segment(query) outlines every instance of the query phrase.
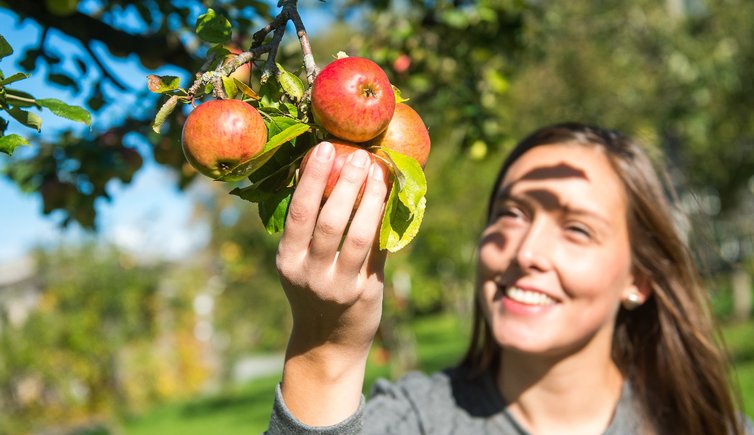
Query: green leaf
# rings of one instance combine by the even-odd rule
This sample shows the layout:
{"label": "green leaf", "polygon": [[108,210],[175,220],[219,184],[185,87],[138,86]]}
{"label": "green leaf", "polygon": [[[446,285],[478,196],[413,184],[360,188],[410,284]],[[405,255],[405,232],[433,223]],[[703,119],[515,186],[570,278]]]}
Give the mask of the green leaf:
{"label": "green leaf", "polygon": [[420,165],[415,159],[394,151],[382,148],[378,150],[378,155],[387,158],[392,161],[395,172],[395,177],[387,203],[380,231],[380,249],[386,249],[390,252],[395,252],[401,249],[411,242],[418,232],[421,224],[426,206],[426,193],[427,185],[424,173]]}
{"label": "green leaf", "polygon": [[405,98],[401,96],[401,92],[400,89],[393,85],[392,84],[392,88],[394,93],[396,104],[399,104],[410,100],[409,98]]}
{"label": "green leaf", "polygon": [[[302,122],[292,117],[281,115],[277,115],[275,116],[271,116],[265,120],[266,122],[268,130],[268,139],[274,136],[288,128],[296,124],[300,124]],[[275,113],[283,113],[277,109],[273,109],[272,112]],[[265,108],[266,113],[270,108]]]}
{"label": "green leaf", "polygon": [[[272,158],[280,146],[294,139],[309,130],[309,126],[294,120],[294,124],[288,127],[271,137],[267,142],[261,154],[247,161],[241,163],[216,179],[220,181],[237,181],[249,176],[260,168]],[[268,128],[268,135],[273,133],[270,133]],[[273,131],[277,127],[272,127]]]}
{"label": "green leaf", "polygon": [[0,136],[0,151],[9,155],[12,155],[13,151],[19,146],[25,145],[30,142],[25,138],[16,134],[11,134],[6,136]]}
{"label": "green leaf", "polygon": [[298,117],[299,111],[298,107],[295,104],[291,103],[284,103],[284,106],[288,112],[288,114],[292,116],[293,117]]}
{"label": "green leaf", "polygon": [[198,17],[196,24],[196,34],[204,41],[212,43],[222,43],[227,42],[231,39],[232,31],[231,24],[226,18],[221,15],[217,15],[213,9],[209,8],[206,13]]}
{"label": "green leaf", "polygon": [[176,90],[181,84],[181,78],[174,76],[160,76],[153,74],[149,74],[147,77],[147,88],[152,92],[159,94]]}
{"label": "green leaf", "polygon": [[280,73],[277,78],[285,93],[298,102],[303,97],[305,90],[304,85],[300,78],[294,74],[286,70],[283,66],[278,63],[277,66]]}
{"label": "green leaf", "polygon": [[23,110],[17,107],[15,107],[6,111],[15,119],[22,124],[27,127],[36,129],[39,132],[41,129],[42,122],[41,118],[37,115],[33,113]]}
{"label": "green leaf", "polygon": [[412,213],[398,198],[400,189],[395,182],[387,202],[385,212],[380,230],[380,249],[387,250],[394,253],[402,249],[410,243],[415,237],[419,229],[422,222],[426,205],[426,198],[422,197]]}
{"label": "green leaf", "polygon": [[234,99],[238,93],[238,88],[235,83],[233,78],[231,77],[222,76],[223,88],[226,94],[230,99]]}
{"label": "green leaf", "polygon": [[7,41],[1,34],[0,37],[0,59],[1,59],[13,53],[13,49]]}
{"label": "green leaf", "polygon": [[268,192],[255,188],[255,185],[248,188],[241,189],[237,188],[229,193],[236,195],[245,200],[257,203],[259,215],[268,233],[273,234],[281,231],[284,227],[287,211],[293,191],[293,187],[287,187],[278,191]]}
{"label": "green leaf", "polygon": [[6,78],[1,81],[0,82],[0,86],[5,86],[12,83],[22,80],[23,80],[31,76],[31,74],[20,73],[16,73]]}
{"label": "green leaf", "polygon": [[275,135],[271,138],[269,138],[264,148],[265,152],[278,147],[284,143],[289,141],[301,135],[309,130],[309,125],[301,122],[296,122],[295,124],[291,125]]}
{"label": "green leaf", "polygon": [[389,149],[383,148],[379,151],[388,155],[395,165],[397,172],[396,177],[400,188],[400,192],[399,196],[402,203],[412,212],[418,204],[420,200],[426,193],[427,185],[425,175],[419,163],[414,159],[405,155]]}
{"label": "green leaf", "polygon": [[91,124],[91,114],[85,109],[79,106],[75,106],[69,105],[60,100],[51,98],[44,99],[38,99],[37,102],[39,105],[48,109],[54,114],[61,117],[71,120],[83,123],[89,127]]}
{"label": "green leaf", "polygon": [[160,129],[163,124],[167,118],[174,110],[180,97],[176,96],[171,96],[162,106],[157,113],[154,121],[152,125],[153,132],[160,133]]}
{"label": "green leaf", "polygon": [[279,84],[275,81],[269,81],[262,84],[260,93],[262,97],[259,101],[259,106],[260,110],[263,110],[271,108],[274,109],[279,109],[280,105],[279,99],[282,95],[282,90]]}

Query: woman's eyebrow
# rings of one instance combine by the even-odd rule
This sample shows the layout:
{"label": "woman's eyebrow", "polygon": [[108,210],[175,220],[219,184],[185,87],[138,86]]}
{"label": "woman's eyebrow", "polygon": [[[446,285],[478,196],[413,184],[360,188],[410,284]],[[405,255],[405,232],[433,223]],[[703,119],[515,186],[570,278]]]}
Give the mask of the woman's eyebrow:
{"label": "woman's eyebrow", "polygon": [[608,227],[610,226],[610,220],[601,212],[585,207],[567,203],[563,203],[556,194],[546,189],[532,189],[524,191],[516,195],[512,194],[511,188],[513,184],[501,188],[492,205],[497,205],[501,203],[512,199],[533,201],[540,204],[545,210],[559,210],[567,214],[588,217],[593,219]]}

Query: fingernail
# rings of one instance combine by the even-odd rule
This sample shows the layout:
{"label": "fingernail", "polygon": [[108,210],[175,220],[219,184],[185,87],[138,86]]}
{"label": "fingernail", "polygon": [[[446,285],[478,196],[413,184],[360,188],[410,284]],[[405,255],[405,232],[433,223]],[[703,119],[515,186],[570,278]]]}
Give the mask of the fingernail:
{"label": "fingernail", "polygon": [[368,156],[366,152],[362,150],[358,150],[351,154],[351,164],[357,167],[365,167],[368,161]]}
{"label": "fingernail", "polygon": [[383,181],[384,179],[384,175],[382,169],[377,163],[373,163],[370,168],[370,173],[373,179],[377,181]]}
{"label": "fingernail", "polygon": [[317,146],[316,155],[319,160],[324,161],[328,161],[332,155],[334,150],[333,145],[328,142],[322,142]]}

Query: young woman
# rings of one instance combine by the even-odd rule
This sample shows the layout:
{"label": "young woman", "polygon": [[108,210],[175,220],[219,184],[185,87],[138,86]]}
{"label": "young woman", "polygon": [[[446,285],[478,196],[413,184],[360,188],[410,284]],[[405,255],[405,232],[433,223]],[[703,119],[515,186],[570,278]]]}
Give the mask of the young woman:
{"label": "young woman", "polygon": [[[294,322],[268,433],[388,434],[754,434],[751,424],[740,414],[728,380],[726,359],[710,314],[705,290],[701,285],[688,250],[673,223],[673,213],[651,162],[637,145],[615,132],[580,124],[561,124],[540,129],[521,141],[504,162],[490,199],[488,221],[479,241],[474,330],[468,351],[460,366],[430,375],[413,373],[395,382],[377,381],[367,403],[361,394],[368,352],[380,320],[385,254],[372,246],[385,198],[384,174],[359,151],[344,168],[336,188],[321,210],[320,202],[332,161],[332,145],[320,143],[293,197],[277,260],[281,281],[291,306]],[[364,182],[363,197],[349,227],[353,203]]]}

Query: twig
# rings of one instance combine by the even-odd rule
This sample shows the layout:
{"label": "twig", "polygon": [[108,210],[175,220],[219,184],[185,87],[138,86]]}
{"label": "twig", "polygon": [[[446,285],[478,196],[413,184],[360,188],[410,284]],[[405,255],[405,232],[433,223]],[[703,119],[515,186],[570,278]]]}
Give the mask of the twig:
{"label": "twig", "polygon": [[294,6],[289,11],[290,18],[293,22],[298,36],[302,51],[304,64],[307,76],[307,81],[310,87],[319,71],[313,56],[311,47],[305,27],[296,7]]}
{"label": "twig", "polygon": [[[222,87],[222,77],[229,75],[241,66],[258,58],[263,54],[268,54],[262,74],[262,81],[266,80],[270,75],[279,73],[275,64],[278,50],[284,36],[286,25],[289,20],[294,23],[301,46],[308,82],[310,87],[319,71],[315,62],[306,30],[297,8],[297,0],[281,0],[279,4],[282,8],[281,12],[266,26],[254,33],[249,51],[241,53],[228,63],[220,62],[213,71],[209,71],[209,67],[215,62],[214,58],[207,61],[196,75],[195,81],[187,91],[189,100],[193,100],[202,87],[208,83],[212,83],[214,87],[214,95],[218,98],[227,98]],[[273,33],[273,38],[269,43],[263,44],[269,33]]]}
{"label": "twig", "polygon": [[284,35],[285,31],[285,23],[280,27],[276,28],[273,35],[272,46],[267,58],[262,74],[262,82],[266,81],[269,76],[274,73],[278,73],[276,65],[276,61],[277,51]]}
{"label": "twig", "polygon": [[284,8],[281,13],[276,16],[268,25],[254,33],[252,38],[252,42],[251,49],[261,45],[267,35],[277,28],[284,26],[287,22],[289,18],[287,10]]}

